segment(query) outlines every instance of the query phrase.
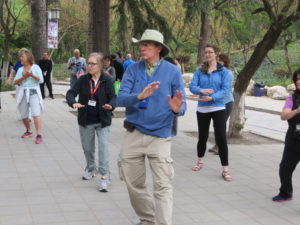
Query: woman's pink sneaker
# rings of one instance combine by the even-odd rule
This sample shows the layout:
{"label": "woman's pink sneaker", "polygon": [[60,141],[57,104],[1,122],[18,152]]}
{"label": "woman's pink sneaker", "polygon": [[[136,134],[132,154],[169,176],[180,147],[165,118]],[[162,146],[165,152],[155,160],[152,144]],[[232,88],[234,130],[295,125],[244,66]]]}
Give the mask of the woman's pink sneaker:
{"label": "woman's pink sneaker", "polygon": [[32,132],[28,131],[27,131],[20,137],[22,138],[26,138],[34,136],[32,134]]}
{"label": "woman's pink sneaker", "polygon": [[41,135],[37,135],[36,138],[35,143],[38,144],[42,142],[43,140]]}

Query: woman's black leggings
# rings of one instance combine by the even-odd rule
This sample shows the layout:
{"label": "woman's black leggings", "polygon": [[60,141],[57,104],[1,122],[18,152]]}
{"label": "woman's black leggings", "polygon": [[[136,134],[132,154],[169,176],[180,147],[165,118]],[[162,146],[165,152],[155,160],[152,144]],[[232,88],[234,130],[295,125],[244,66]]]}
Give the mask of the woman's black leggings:
{"label": "woman's black leggings", "polygon": [[217,145],[219,150],[219,154],[222,166],[228,166],[228,150],[226,134],[226,113],[225,109],[223,110],[206,113],[197,112],[198,132],[198,140],[197,149],[198,157],[203,157],[205,154],[207,141],[209,134],[209,128],[211,120],[212,119],[213,121],[214,131],[216,142]]}
{"label": "woman's black leggings", "polygon": [[292,175],[296,167],[300,160],[300,152],[298,152],[286,145],[284,149],[283,155],[281,160],[279,172],[281,184],[280,191],[280,195],[283,197],[292,197],[293,193],[292,180]]}

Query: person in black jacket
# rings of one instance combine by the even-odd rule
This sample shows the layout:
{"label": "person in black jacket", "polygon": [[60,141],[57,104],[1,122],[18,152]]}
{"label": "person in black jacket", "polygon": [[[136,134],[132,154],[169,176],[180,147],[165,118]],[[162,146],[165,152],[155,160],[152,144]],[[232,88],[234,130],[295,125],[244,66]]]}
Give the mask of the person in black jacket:
{"label": "person in black jacket", "polygon": [[293,193],[292,180],[292,175],[296,167],[300,160],[300,68],[294,72],[293,77],[293,81],[295,85],[296,89],[293,94],[289,96],[287,100],[281,113],[281,120],[288,120],[288,129],[286,134],[284,151],[280,165],[279,173],[281,184],[280,190],[279,194],[275,196],[272,200],[278,202],[292,200]]}
{"label": "person in black jacket", "polygon": [[116,57],[116,55],[111,55],[112,62],[112,66],[115,68],[116,74],[116,80],[117,80],[121,81],[123,76],[124,71],[123,66],[120,62],[119,63]]}
{"label": "person in black jacket", "polygon": [[[116,105],[116,97],[113,84],[113,81],[109,76],[102,73],[103,65],[103,56],[98,53],[91,53],[88,59],[88,73],[80,77],[75,84],[66,94],[66,100],[70,107],[78,109],[78,119],[81,141],[87,163],[83,177],[84,180],[88,180],[93,178],[98,171],[100,175],[99,191],[105,192],[108,190],[109,178],[109,164],[108,141],[109,128],[112,120],[112,112]],[[95,133],[97,134],[98,140],[98,150],[99,158],[98,169],[96,169],[95,158]],[[78,102],[74,99],[79,95]]]}
{"label": "person in black jacket", "polygon": [[44,85],[46,84],[47,87],[49,92],[49,97],[53,99],[54,99],[53,93],[52,90],[51,76],[52,68],[52,62],[49,58],[49,56],[47,52],[45,52],[44,54],[43,52],[42,58],[43,59],[39,60],[38,64],[40,67],[42,71],[44,78],[44,82],[41,84],[40,85],[41,92],[43,99],[45,98]]}

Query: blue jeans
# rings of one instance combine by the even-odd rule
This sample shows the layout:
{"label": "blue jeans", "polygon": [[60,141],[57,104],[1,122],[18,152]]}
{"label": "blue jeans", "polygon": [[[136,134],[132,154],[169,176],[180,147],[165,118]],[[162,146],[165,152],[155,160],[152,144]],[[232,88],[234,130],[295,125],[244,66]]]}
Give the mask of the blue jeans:
{"label": "blue jeans", "polygon": [[[94,124],[88,125],[84,127],[80,125],[79,124],[79,129],[82,147],[83,148],[86,161],[87,164],[85,169],[90,172],[97,169],[98,173],[102,175],[108,174],[109,172],[109,159],[108,144],[109,126],[102,128],[101,123],[96,123],[98,124]],[[98,170],[95,162],[95,133],[97,134],[98,148]]]}

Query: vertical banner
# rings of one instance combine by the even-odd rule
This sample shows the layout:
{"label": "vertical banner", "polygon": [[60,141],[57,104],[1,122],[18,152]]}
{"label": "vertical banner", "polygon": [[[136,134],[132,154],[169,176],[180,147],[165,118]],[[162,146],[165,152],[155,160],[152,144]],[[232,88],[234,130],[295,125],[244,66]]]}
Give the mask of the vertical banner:
{"label": "vertical banner", "polygon": [[53,48],[57,49],[58,47],[58,21],[48,20],[48,48]]}

